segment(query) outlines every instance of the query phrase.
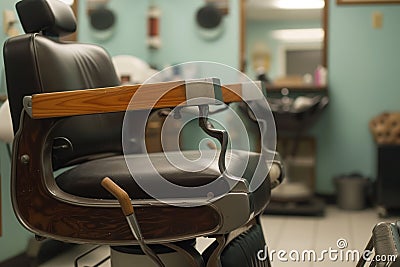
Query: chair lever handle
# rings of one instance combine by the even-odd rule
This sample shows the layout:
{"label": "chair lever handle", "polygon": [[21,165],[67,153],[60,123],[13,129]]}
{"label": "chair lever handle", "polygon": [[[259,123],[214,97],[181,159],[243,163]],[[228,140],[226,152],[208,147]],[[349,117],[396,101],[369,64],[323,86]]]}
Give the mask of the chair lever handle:
{"label": "chair lever handle", "polygon": [[130,198],[126,191],[125,191],[120,187],[112,180],[108,177],[106,177],[102,180],[101,185],[117,199],[121,206],[121,208],[125,216],[129,216],[133,214],[134,212],[132,203]]}
{"label": "chair lever handle", "polygon": [[115,197],[116,197],[121,206],[123,212],[127,219],[130,228],[134,236],[138,242],[143,252],[156,264],[160,267],[166,267],[158,256],[145,242],[142,235],[139,224],[135,216],[133,206],[130,198],[126,191],[120,187],[112,180],[108,177],[104,177],[101,183],[102,186]]}

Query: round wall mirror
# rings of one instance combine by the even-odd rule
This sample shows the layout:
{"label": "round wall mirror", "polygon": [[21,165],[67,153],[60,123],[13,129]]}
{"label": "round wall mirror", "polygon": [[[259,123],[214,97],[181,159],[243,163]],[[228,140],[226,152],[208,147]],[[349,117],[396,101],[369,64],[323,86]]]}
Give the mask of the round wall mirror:
{"label": "round wall mirror", "polygon": [[198,28],[198,32],[202,38],[208,40],[212,40],[216,39],[221,36],[224,30],[223,14],[221,12],[214,4],[209,3],[197,10],[196,17],[196,21]]}
{"label": "round wall mirror", "polygon": [[101,40],[105,40],[109,39],[113,35],[117,18],[115,14],[112,10],[107,7],[109,0],[88,0],[88,17],[91,28],[91,33],[96,39]]}

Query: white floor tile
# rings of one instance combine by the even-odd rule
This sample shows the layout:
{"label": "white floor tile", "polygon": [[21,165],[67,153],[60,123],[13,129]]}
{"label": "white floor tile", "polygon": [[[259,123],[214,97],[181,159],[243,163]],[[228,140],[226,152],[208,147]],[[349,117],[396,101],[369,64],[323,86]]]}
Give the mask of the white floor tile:
{"label": "white floor tile", "polygon": [[215,241],[215,238],[197,238],[196,243],[196,249],[201,253],[212,243]]}
{"label": "white floor tile", "polygon": [[288,218],[284,216],[273,216],[267,215],[269,216],[262,216],[261,221],[262,226],[264,235],[268,246],[271,247],[277,247],[281,235],[286,223],[288,223]]}
{"label": "white floor tile", "polygon": [[[269,216],[263,216],[262,223],[264,230],[270,249],[278,248],[290,251],[294,249],[304,252],[304,250],[314,250],[318,258],[323,250],[333,249],[340,250],[337,246],[337,240],[344,239],[347,243],[347,247],[343,249],[344,252],[355,249],[362,251],[369,239],[373,226],[380,221],[375,210],[371,209],[360,211],[347,211],[341,210],[333,206],[328,206],[326,210],[326,216],[321,218],[315,217],[287,217],[281,216],[277,217]],[[322,266],[326,267],[333,266],[355,266],[356,262],[331,261],[325,254],[325,260],[321,262],[274,262],[273,267],[286,266]]]}

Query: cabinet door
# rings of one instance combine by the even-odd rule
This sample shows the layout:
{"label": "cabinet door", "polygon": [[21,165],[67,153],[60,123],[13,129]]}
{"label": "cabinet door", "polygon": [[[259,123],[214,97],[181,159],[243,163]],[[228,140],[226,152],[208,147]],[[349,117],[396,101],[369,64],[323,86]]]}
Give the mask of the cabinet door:
{"label": "cabinet door", "polygon": [[300,182],[304,184],[309,188],[314,191],[315,190],[316,155],[316,141],[314,137],[308,136],[301,137],[278,137],[277,150],[280,153],[285,165],[288,179],[293,182]]}
{"label": "cabinet door", "polygon": [[378,203],[383,206],[389,208],[400,208],[400,196],[399,192],[400,184],[400,168],[399,163],[400,149],[400,145],[382,145],[378,147],[378,174],[377,183]]}

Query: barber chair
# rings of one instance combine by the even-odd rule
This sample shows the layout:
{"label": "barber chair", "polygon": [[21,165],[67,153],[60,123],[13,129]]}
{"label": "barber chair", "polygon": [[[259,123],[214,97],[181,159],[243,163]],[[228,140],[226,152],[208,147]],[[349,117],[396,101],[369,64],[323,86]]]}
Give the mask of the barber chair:
{"label": "barber chair", "polygon": [[[111,266],[152,266],[151,260],[142,254],[156,253],[166,266],[270,266],[269,262],[257,260],[257,253],[266,246],[259,218],[269,201],[271,187],[279,183],[283,176],[279,162],[267,162],[260,153],[241,151],[226,151],[227,133],[222,130],[216,130],[207,119],[208,105],[216,102],[194,102],[191,95],[206,97],[221,95],[224,102],[241,101],[240,85],[221,86],[214,82],[199,82],[193,86],[186,82],[120,86],[110,57],[103,49],[95,45],[59,42],[58,37],[75,32],[76,25],[74,16],[69,6],[57,0],[23,0],[16,4],[18,16],[26,34],[11,38],[4,44],[4,61],[14,134],[12,162],[12,200],[15,213],[22,225],[35,234],[38,239],[49,238],[72,243],[85,243],[111,246]],[[178,152],[124,155],[122,144],[122,125],[127,108],[136,109],[149,109],[148,100],[153,92],[163,92],[162,96],[154,107],[174,107],[180,103],[191,103],[199,108],[199,127],[223,143],[217,159],[214,154],[203,151],[203,156],[212,162],[200,172],[185,171],[187,166],[174,166],[167,159],[175,156]],[[188,188],[188,194],[170,199],[156,199],[140,186],[134,176],[140,177],[151,187],[160,187],[159,181],[148,170],[146,159],[152,161],[158,173],[171,183]],[[116,198],[100,185],[107,175],[129,196],[128,205],[133,205],[136,222],[133,226],[139,228],[140,236],[131,229]],[[210,200],[213,194],[206,196],[194,193],[194,188],[204,186],[217,180],[220,188],[226,188],[234,181],[232,189]],[[196,237],[211,237],[216,239],[201,256],[194,247]],[[139,87],[145,89],[147,97],[138,98],[137,102],[129,103],[130,99],[139,92]],[[264,181],[252,192],[249,185],[256,176]],[[199,157],[200,151],[183,151],[185,157],[195,159]],[[247,164],[242,176],[236,175],[236,166]],[[127,162],[133,162],[138,168],[131,174]],[[142,249],[140,240],[144,242],[150,253]],[[164,88],[173,86],[173,91],[167,92]],[[254,167],[258,164],[262,167],[256,172]],[[55,178],[54,171],[62,172]],[[268,172],[270,164],[274,172]],[[231,161],[225,166],[228,156]]]}
{"label": "barber chair", "polygon": [[395,267],[400,266],[400,236],[399,232],[400,226],[400,222],[399,221],[392,223],[386,222],[382,222],[375,225],[372,231],[372,235],[357,264],[357,267],[369,266],[374,267]]}

